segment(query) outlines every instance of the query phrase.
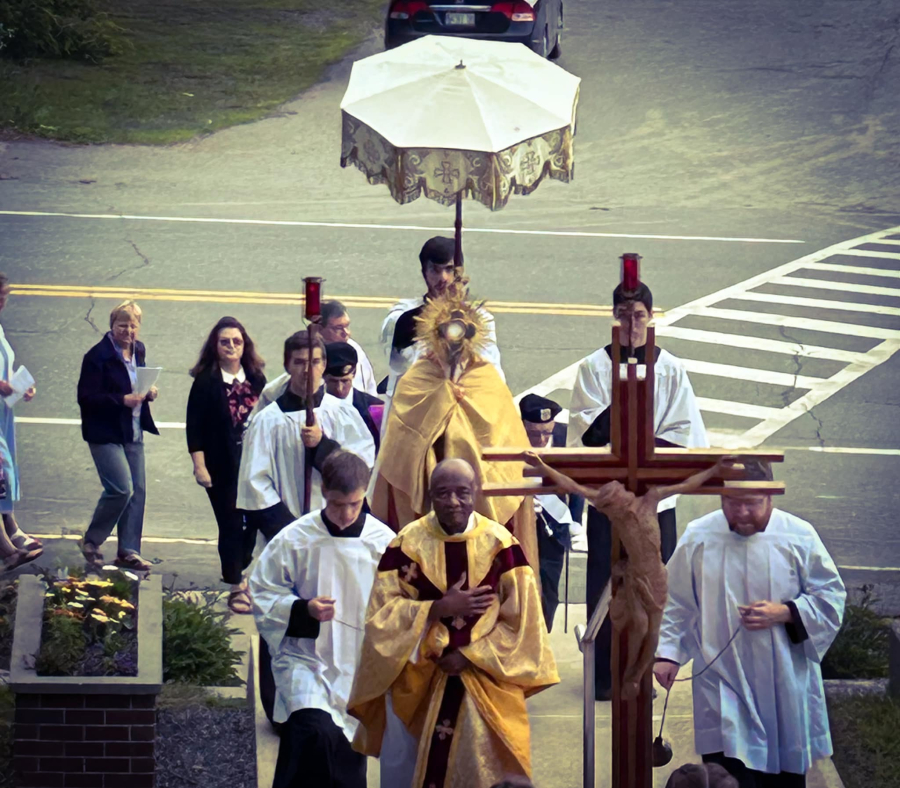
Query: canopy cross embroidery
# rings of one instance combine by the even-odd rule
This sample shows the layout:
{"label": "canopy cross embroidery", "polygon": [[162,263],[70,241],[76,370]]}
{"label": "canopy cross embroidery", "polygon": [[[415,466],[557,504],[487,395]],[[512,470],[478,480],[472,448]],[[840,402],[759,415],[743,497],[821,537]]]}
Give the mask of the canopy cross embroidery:
{"label": "canopy cross embroidery", "polygon": [[[621,371],[623,352],[619,340],[619,326],[615,325],[612,332],[612,395],[610,427],[611,447],[596,449],[568,448],[534,449],[545,463],[583,485],[596,488],[616,479],[637,496],[646,493],[649,486],[678,484],[694,474],[713,466],[724,456],[736,455],[735,450],[656,448],[654,429],[655,333],[652,325],[648,327],[646,351],[646,375],[639,379],[637,359],[627,358],[624,380]],[[621,696],[629,632],[614,628],[612,654],[612,788],[652,788],[652,682],[650,670],[643,675],[638,696],[630,701]],[[584,736],[584,787],[593,788],[595,780],[594,745],[594,713],[593,640],[609,608],[610,590],[608,585],[582,639],[585,669]],[[784,483],[743,480],[742,468],[727,468],[690,494],[731,495],[749,491],[779,494],[784,492]],[[559,488],[541,478],[529,478],[517,485],[485,485],[484,495],[515,495],[562,492]],[[522,449],[485,448],[482,455],[486,461],[524,461]],[[783,461],[783,452],[744,451],[739,458],[778,462]],[[624,555],[613,524],[612,566]],[[541,468],[525,468],[525,477],[540,477]]]}

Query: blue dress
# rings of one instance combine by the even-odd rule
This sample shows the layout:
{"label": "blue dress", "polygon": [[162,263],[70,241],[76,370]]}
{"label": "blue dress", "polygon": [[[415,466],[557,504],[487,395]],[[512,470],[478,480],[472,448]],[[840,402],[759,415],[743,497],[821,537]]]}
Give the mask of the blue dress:
{"label": "blue dress", "polygon": [[[13,410],[0,397],[0,461],[7,480],[7,497],[0,500],[0,513],[12,513],[14,508],[14,502],[20,499],[21,492],[19,482],[19,475],[16,460],[15,426]],[[2,326],[0,326],[0,379],[8,381],[13,377],[15,354],[5,337]]]}

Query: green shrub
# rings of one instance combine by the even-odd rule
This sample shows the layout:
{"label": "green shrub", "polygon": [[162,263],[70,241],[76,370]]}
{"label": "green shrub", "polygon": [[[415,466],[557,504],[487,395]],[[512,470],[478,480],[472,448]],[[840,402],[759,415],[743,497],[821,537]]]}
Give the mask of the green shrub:
{"label": "green shrub", "polygon": [[74,616],[62,614],[62,611],[52,610],[46,613],[42,633],[41,647],[36,659],[36,669],[39,675],[76,675],[84,657],[87,642],[82,620]]}
{"label": "green shrub", "polygon": [[888,677],[889,658],[888,654],[890,623],[870,608],[877,600],[872,597],[870,586],[863,586],[863,594],[859,605],[850,604],[846,606],[842,627],[822,662],[822,673],[824,679],[875,679]]}
{"label": "green shrub", "polygon": [[225,621],[227,614],[213,610],[214,598],[202,603],[197,603],[169,592],[163,602],[164,621],[163,634],[163,667],[164,681],[189,683],[207,686],[240,685],[236,667],[241,661],[241,654],[232,648],[230,638],[238,630],[228,627]]}
{"label": "green shrub", "polygon": [[18,581],[10,581],[0,582],[0,669],[9,670],[17,602],[18,586]]}
{"label": "green shrub", "polygon": [[123,53],[130,44],[124,36],[124,29],[112,21],[107,13],[99,9],[95,0],[0,0],[0,54],[11,59],[44,58],[58,58],[75,59],[98,63],[108,56]]}
{"label": "green shrub", "polygon": [[883,696],[829,698],[828,709],[834,748],[833,761],[846,788],[900,788],[900,738],[896,735],[900,727],[900,702]]}

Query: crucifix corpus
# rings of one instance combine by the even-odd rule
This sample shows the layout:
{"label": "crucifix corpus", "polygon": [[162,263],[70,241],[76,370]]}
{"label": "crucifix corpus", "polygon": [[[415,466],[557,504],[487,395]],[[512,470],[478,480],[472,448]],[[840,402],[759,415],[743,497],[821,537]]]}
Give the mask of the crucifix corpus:
{"label": "crucifix corpus", "polygon": [[[323,279],[319,277],[305,277],[304,282],[304,314],[308,324],[308,355],[306,385],[306,403],[305,426],[310,427],[315,424],[314,382],[313,367],[314,346],[321,318],[321,288]],[[313,468],[312,453],[308,448],[305,453],[304,464],[303,515],[308,514],[311,506],[312,472]]]}
{"label": "crucifix corpus", "polygon": [[[512,495],[581,492],[610,519],[612,526],[612,577],[580,642],[584,656],[584,787],[593,788],[595,781],[594,742],[594,639],[608,610],[613,624],[612,657],[612,788],[652,788],[652,667],[666,595],[666,572],[660,556],[657,502],[672,494],[738,495],[746,492],[782,494],[784,483],[746,480],[745,460],[783,462],[782,452],[744,451],[737,457],[729,450],[657,447],[654,431],[655,332],[652,324],[648,327],[645,371],[619,339],[631,335],[630,315],[626,312],[612,328],[612,393],[609,449],[555,448],[526,451],[519,449],[483,448],[485,461],[517,461],[529,464],[519,485],[485,485],[484,495]],[[623,286],[626,291],[638,290],[638,255],[623,255]]]}

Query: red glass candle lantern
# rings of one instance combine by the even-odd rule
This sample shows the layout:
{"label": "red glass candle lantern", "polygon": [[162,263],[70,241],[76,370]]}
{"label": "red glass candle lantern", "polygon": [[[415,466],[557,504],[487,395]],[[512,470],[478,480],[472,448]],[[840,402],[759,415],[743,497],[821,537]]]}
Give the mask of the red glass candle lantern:
{"label": "red glass candle lantern", "polygon": [[305,318],[309,321],[317,321],[321,315],[321,287],[323,279],[319,277],[304,277],[305,291],[304,299],[305,307]]}
{"label": "red glass candle lantern", "polygon": [[635,253],[626,253],[621,256],[622,266],[622,286],[625,291],[636,291],[640,285],[639,270],[639,263],[641,256]]}

